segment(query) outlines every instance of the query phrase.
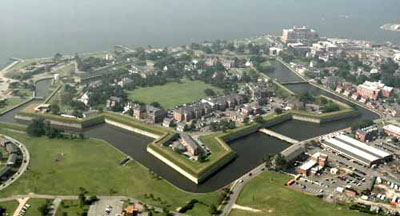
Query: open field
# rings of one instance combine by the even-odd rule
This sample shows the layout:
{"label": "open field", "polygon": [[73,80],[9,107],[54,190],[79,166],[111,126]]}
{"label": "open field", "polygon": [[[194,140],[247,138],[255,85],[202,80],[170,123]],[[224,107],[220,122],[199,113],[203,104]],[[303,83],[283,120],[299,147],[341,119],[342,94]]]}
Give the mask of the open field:
{"label": "open field", "polygon": [[29,199],[26,203],[31,205],[26,212],[26,215],[31,216],[38,216],[43,215],[40,208],[44,206],[48,202],[52,202],[52,200],[42,199]]}
{"label": "open field", "polygon": [[7,100],[7,104],[5,106],[1,107],[0,108],[0,113],[1,113],[21,103],[29,99],[29,97],[25,98],[17,97],[11,97],[13,98],[8,98]]}
{"label": "open field", "polygon": [[6,210],[6,214],[4,215],[12,215],[16,209],[18,205],[18,202],[14,200],[15,201],[0,202],[0,207],[7,209]]}
{"label": "open field", "polygon": [[88,211],[88,206],[80,207],[80,203],[79,200],[62,200],[60,204],[58,210],[57,208],[56,216],[60,216],[69,215],[73,216],[76,215],[83,215],[81,214]]}
{"label": "open field", "polygon": [[[5,197],[15,194],[26,194],[32,192],[40,194],[77,195],[79,192],[79,187],[83,187],[92,194],[101,195],[124,195],[139,199],[154,205],[161,206],[170,206],[170,209],[174,209],[185,204],[192,199],[197,199],[208,204],[217,203],[218,193],[199,194],[192,194],[183,192],[177,189],[165,181],[154,177],[148,170],[136,162],[131,162],[124,166],[119,165],[120,160],[126,156],[116,150],[107,143],[103,141],[94,139],[76,140],[65,139],[59,140],[44,138],[33,138],[23,134],[9,131],[4,129],[0,129],[0,133],[13,137],[26,145],[31,155],[31,162],[28,171],[16,182],[0,194],[1,197]],[[193,211],[202,212],[202,216],[207,214],[207,207],[201,205],[197,205]],[[146,198],[145,194],[152,194],[156,199]]]}
{"label": "open field", "polygon": [[149,104],[156,101],[160,103],[164,108],[169,109],[181,104],[188,103],[206,97],[204,90],[208,88],[213,89],[217,93],[221,93],[222,90],[205,83],[201,81],[191,81],[184,79],[179,82],[171,82],[161,86],[148,87],[144,88],[137,89],[129,92],[129,99],[139,101],[144,103]]}
{"label": "open field", "polygon": [[230,215],[233,216],[246,215],[253,216],[251,215],[290,216],[304,215],[311,216],[334,216],[338,215],[345,216],[366,216],[366,214],[348,210],[347,205],[330,204],[323,201],[319,198],[294,191],[285,187],[284,185],[290,178],[290,176],[270,171],[266,171],[247,184],[243,189],[237,202],[239,205],[261,210],[261,212],[252,212],[240,210],[233,210]]}

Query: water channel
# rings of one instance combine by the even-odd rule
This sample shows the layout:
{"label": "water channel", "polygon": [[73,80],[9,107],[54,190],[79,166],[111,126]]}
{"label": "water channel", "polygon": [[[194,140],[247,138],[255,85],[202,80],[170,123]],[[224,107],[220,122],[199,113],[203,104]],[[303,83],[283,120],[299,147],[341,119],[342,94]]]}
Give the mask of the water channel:
{"label": "water channel", "polygon": [[[262,163],[263,156],[268,153],[278,153],[289,146],[289,144],[277,139],[261,133],[255,133],[250,135],[233,141],[229,143],[232,149],[237,153],[237,157],[230,163],[199,185],[193,183],[165,164],[146,152],[146,146],[152,139],[104,124],[91,128],[85,132],[87,136],[105,140],[118,149],[128,155],[172,184],[181,189],[186,191],[200,193],[211,192],[221,188],[227,185],[255,167]],[[351,123],[362,119],[375,119],[379,117],[370,111],[360,107],[361,115],[355,118],[337,121],[320,125],[292,120],[272,127],[270,129],[298,140],[302,140],[320,135],[350,126]],[[286,67],[277,62],[273,64],[278,68],[270,76],[280,81],[298,81],[299,77],[293,73]],[[341,100],[335,96],[306,84],[286,86],[295,92],[302,92],[310,90],[314,92],[323,94]],[[45,97],[49,95],[48,84],[48,79],[37,83],[36,89],[37,97]],[[26,105],[14,110],[0,117],[0,121],[15,123],[14,115],[26,106]],[[35,100],[27,104],[41,102],[41,100]]]}

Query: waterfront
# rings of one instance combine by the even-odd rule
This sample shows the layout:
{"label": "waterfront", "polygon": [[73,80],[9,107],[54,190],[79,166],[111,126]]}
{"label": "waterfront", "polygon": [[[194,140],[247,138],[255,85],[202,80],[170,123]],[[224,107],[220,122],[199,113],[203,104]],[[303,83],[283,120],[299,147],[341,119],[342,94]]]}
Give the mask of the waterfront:
{"label": "waterfront", "polygon": [[[195,184],[159,160],[151,155],[146,151],[146,147],[153,139],[141,135],[119,129],[112,126],[103,124],[89,129],[85,132],[88,137],[102,139],[108,142],[116,148],[128,155],[164,179],[181,189],[187,191],[199,193],[211,192],[221,188],[227,185],[252,169],[262,163],[262,158],[267,154],[275,154],[280,152],[289,146],[289,144],[277,139],[258,132],[235,140],[228,143],[238,156],[230,163],[199,185]],[[345,119],[324,124],[315,124],[291,120],[272,127],[270,129],[289,137],[299,140],[303,140],[321,135],[347,127],[350,127],[353,122],[362,119],[376,119],[378,116],[372,112],[363,108],[359,107],[361,114],[358,118]],[[279,62],[273,63],[276,68],[275,72],[269,75],[279,81],[298,81],[300,78]],[[321,93],[337,99],[342,100],[331,94],[323,91],[308,84],[296,84],[287,86],[293,91],[297,93],[310,90],[315,93]],[[49,95],[48,85],[50,80],[44,80],[37,83],[36,88],[36,93],[37,97],[45,97]],[[15,123],[14,115],[26,106],[26,105],[14,110],[0,117],[0,121]],[[35,100],[29,103],[36,103],[42,100]]]}
{"label": "waterfront", "polygon": [[310,0],[272,0],[268,1],[256,0],[250,2],[245,0],[236,0],[228,2],[207,0],[195,2],[197,7],[193,7],[193,2],[184,0],[148,1],[143,0],[131,1],[117,0],[113,1],[97,0],[77,1],[79,0],[65,1],[43,0],[38,1],[22,0],[18,1],[10,0],[2,0],[0,4],[2,11],[0,15],[0,50],[0,65],[5,65],[10,57],[18,57],[22,58],[52,56],[56,53],[71,54],[94,51],[109,50],[115,45],[122,44],[135,47],[148,45],[159,46],[180,45],[207,40],[240,38],[264,34],[280,34],[282,29],[297,25],[306,25],[316,29],[322,36],[372,40],[380,42],[391,41],[400,45],[400,38],[398,32],[385,31],[378,27],[386,23],[399,22],[400,4],[399,0],[358,0],[350,1],[344,0],[332,1],[328,0],[312,1],[313,7],[309,7]]}

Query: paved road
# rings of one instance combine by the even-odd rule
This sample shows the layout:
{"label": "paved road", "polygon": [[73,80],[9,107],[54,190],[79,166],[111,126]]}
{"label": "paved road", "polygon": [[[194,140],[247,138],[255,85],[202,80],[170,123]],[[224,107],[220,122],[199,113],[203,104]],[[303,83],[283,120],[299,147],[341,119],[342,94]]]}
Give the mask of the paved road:
{"label": "paved road", "polygon": [[[32,194],[20,195],[15,195],[5,198],[0,198],[0,202],[3,202],[15,200],[19,201],[21,207],[21,203],[20,200],[26,199],[21,208],[22,208],[25,203],[28,199],[47,199],[54,200],[53,203],[55,207],[59,206],[59,202],[63,200],[78,200],[78,196],[74,195],[54,195],[36,194],[30,193]],[[122,196],[98,196],[99,201],[100,200],[129,200],[136,203],[139,202],[144,203],[139,200],[131,198],[132,197]],[[148,205],[146,205],[150,208],[153,208],[155,211],[162,212],[163,209],[159,207]],[[170,212],[174,214],[172,215],[181,216],[186,216],[186,214],[182,214],[177,212],[172,211]],[[14,212],[18,213],[22,209],[18,209]],[[55,214],[56,212],[56,208],[55,208],[54,213]],[[105,208],[101,210],[104,212]]]}
{"label": "paved road", "polygon": [[13,142],[21,151],[23,159],[22,158],[22,163],[20,167],[16,173],[7,180],[7,181],[0,185],[0,191],[6,188],[19,179],[22,174],[26,171],[30,161],[30,155],[28,150],[25,145],[18,141],[10,137],[3,135],[1,136],[3,136],[7,139]]}
{"label": "paved road", "polygon": [[244,175],[233,183],[230,189],[232,193],[231,194],[227,204],[221,209],[221,215],[223,216],[227,216],[230,212],[232,208],[235,204],[239,196],[241,191],[246,183],[247,183],[262,173],[264,168],[265,168],[265,164],[263,163],[249,172]]}
{"label": "paved road", "polygon": [[20,203],[19,204],[13,215],[14,216],[18,216],[24,206],[29,199],[29,197],[27,197],[25,198],[20,199],[16,200]]}

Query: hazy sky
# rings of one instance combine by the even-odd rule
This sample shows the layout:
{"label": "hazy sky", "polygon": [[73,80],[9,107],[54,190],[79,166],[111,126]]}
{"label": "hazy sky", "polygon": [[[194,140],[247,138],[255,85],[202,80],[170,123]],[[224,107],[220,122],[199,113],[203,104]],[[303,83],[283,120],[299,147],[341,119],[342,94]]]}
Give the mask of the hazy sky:
{"label": "hazy sky", "polygon": [[218,0],[203,0],[199,1],[187,0],[35,0],[0,0],[0,64],[9,57],[14,56],[21,57],[44,56],[59,52],[69,53],[98,50],[111,49],[114,44],[123,44],[137,46],[153,45],[160,46],[215,39],[226,39],[249,36],[264,33],[279,33],[282,28],[294,25],[307,25],[320,31],[322,35],[361,38],[376,40],[392,40],[400,43],[400,35],[392,32],[385,32],[377,28],[387,22],[400,21],[400,0],[394,0]]}

